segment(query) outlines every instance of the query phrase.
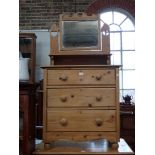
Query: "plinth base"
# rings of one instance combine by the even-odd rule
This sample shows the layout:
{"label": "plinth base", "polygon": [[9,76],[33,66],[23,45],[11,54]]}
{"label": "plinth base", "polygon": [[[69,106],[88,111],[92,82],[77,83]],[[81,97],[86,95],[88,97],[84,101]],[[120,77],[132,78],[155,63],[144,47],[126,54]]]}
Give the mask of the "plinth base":
{"label": "plinth base", "polygon": [[62,145],[62,141],[60,144],[56,143],[49,149],[45,149],[44,147],[44,143],[41,143],[36,145],[36,149],[33,153],[33,154],[38,155],[77,155],[81,154],[88,155],[93,155],[97,154],[102,155],[130,155],[134,155],[134,153],[125,141],[124,139],[120,139],[120,142],[118,144],[118,149],[114,149],[110,147],[106,147],[105,145],[95,145],[95,147],[93,142],[91,142],[91,143],[87,145],[88,144],[82,144],[81,146],[67,143],[69,144],[64,143],[64,145]]}

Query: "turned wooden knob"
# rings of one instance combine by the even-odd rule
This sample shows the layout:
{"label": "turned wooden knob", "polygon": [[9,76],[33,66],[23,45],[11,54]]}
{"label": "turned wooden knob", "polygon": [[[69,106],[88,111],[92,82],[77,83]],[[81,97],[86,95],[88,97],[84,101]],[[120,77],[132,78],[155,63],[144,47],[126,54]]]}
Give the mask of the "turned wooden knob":
{"label": "turned wooden knob", "polygon": [[92,104],[90,103],[88,103],[88,107],[92,107]]}
{"label": "turned wooden knob", "polygon": [[60,121],[60,123],[62,126],[66,126],[67,124],[68,123],[66,118],[62,118]]}
{"label": "turned wooden knob", "polygon": [[117,150],[119,146],[117,142],[113,143],[112,144],[112,149],[116,150],[116,148]]}
{"label": "turned wooden knob", "polygon": [[66,102],[67,101],[67,97],[65,96],[61,96],[60,99],[62,102]]}
{"label": "turned wooden knob", "polygon": [[69,78],[65,75],[61,75],[59,78],[60,80],[65,81]]}
{"label": "turned wooden knob", "polygon": [[96,77],[96,80],[101,80],[102,76],[100,75],[96,75],[95,79]]}
{"label": "turned wooden knob", "polygon": [[102,119],[101,118],[97,118],[96,120],[96,124],[97,126],[101,126],[103,123]]}
{"label": "turned wooden knob", "polygon": [[101,95],[97,95],[96,98],[97,101],[101,101],[102,100],[102,96]]}

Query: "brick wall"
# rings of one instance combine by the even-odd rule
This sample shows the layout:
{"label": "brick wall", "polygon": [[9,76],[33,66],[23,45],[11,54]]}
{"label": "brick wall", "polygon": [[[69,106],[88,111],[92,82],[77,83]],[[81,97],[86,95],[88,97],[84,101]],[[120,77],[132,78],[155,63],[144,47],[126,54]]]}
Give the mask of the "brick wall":
{"label": "brick wall", "polygon": [[109,7],[119,7],[124,9],[131,13],[134,17],[134,11],[135,7],[134,4],[135,0],[86,0],[19,0],[19,29],[22,30],[29,30],[34,29],[32,30],[39,29],[50,29],[52,23],[58,22],[58,18],[60,13],[65,12],[82,12],[93,13],[97,12],[102,9]]}
{"label": "brick wall", "polygon": [[20,30],[25,29],[27,30],[32,29],[48,29],[50,28],[52,23],[54,22],[58,22],[58,18],[60,13],[65,12],[82,12],[95,0],[19,0],[19,26]]}

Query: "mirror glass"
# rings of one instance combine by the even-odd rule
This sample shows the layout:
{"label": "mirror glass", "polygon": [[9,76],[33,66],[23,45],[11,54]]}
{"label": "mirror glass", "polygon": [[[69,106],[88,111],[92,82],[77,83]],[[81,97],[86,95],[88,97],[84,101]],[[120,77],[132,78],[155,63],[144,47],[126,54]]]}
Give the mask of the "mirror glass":
{"label": "mirror glass", "polygon": [[98,21],[63,21],[62,24],[62,48],[87,48],[94,47],[98,46],[99,40],[99,28]]}

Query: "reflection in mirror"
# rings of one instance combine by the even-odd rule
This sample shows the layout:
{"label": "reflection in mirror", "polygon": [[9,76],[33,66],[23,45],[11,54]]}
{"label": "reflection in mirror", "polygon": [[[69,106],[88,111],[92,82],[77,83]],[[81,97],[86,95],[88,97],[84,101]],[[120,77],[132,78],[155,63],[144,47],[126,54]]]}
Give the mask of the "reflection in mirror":
{"label": "reflection in mirror", "polygon": [[64,21],[62,25],[62,47],[65,48],[78,48],[82,47],[86,48],[89,47],[98,46],[99,40],[99,34],[98,21]]}

